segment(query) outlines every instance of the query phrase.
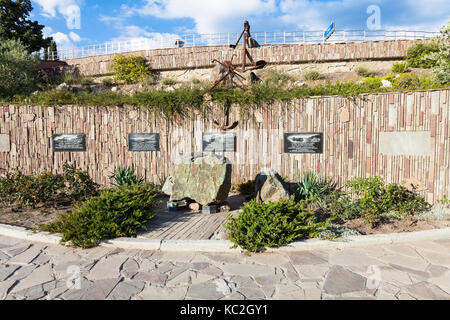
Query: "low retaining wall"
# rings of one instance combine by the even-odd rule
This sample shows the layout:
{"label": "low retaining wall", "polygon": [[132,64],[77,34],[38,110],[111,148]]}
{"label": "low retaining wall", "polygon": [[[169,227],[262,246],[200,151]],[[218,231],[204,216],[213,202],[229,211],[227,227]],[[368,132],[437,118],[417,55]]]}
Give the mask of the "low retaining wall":
{"label": "low retaining wall", "polygon": [[[319,63],[337,61],[382,60],[393,60],[405,58],[408,48],[418,41],[427,41],[425,40],[399,40],[395,41],[376,41],[356,43],[338,43],[286,45],[264,45],[259,48],[249,49],[255,61],[264,60],[271,64]],[[217,47],[198,47],[163,49],[137,51],[130,54],[144,56],[154,70],[159,71],[204,68],[214,67],[213,59],[221,60],[230,59],[232,55],[237,54],[233,61],[237,63],[241,60],[241,50],[233,50],[226,46]],[[89,76],[105,75],[110,73],[109,66],[115,54],[107,54],[98,56],[66,60],[67,64],[78,70],[82,75]]]}
{"label": "low retaining wall", "polygon": [[[283,175],[293,180],[306,170],[313,170],[324,176],[332,177],[341,184],[351,177],[381,176],[386,182],[400,182],[413,178],[422,184],[421,193],[431,202],[450,194],[450,90],[437,90],[408,93],[392,93],[372,95],[363,95],[355,99],[340,97],[316,97],[293,100],[288,103],[276,102],[242,114],[234,107],[230,116],[231,121],[239,121],[239,125],[230,131],[236,135],[236,152],[221,152],[233,165],[233,182],[241,182],[253,178],[263,168],[271,167]],[[60,172],[64,161],[75,162],[85,170],[98,182],[105,185],[109,183],[109,176],[116,165],[123,164],[135,166],[139,175],[143,175],[148,180],[158,182],[170,174],[177,155],[203,151],[202,133],[219,132],[212,119],[220,118],[220,107],[212,106],[212,113],[196,114],[188,118],[175,117],[168,119],[144,109],[135,110],[118,107],[57,106],[53,107],[29,106],[0,106],[0,169],[10,170],[17,167],[29,174],[45,170]],[[283,151],[284,134],[294,132],[323,132],[323,153],[290,154]],[[52,134],[84,133],[86,138],[86,152],[53,152]],[[128,133],[160,133],[160,151],[132,152],[128,150]]]}

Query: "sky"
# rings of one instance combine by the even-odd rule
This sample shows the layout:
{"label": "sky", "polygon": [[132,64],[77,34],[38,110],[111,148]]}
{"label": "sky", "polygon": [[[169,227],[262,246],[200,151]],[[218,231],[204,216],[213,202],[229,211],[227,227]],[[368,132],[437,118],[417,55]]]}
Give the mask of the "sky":
{"label": "sky", "polygon": [[439,31],[440,27],[450,19],[450,0],[369,0],[194,0],[141,0],[137,1],[115,0],[32,0],[32,19],[46,26],[44,32],[46,36],[51,36],[56,40],[59,49],[70,48],[115,41],[142,39],[158,40],[161,36],[177,38],[186,34],[201,34],[239,32],[243,29],[243,21],[249,20],[252,31],[293,31],[324,30],[335,20],[336,30],[400,30]]}

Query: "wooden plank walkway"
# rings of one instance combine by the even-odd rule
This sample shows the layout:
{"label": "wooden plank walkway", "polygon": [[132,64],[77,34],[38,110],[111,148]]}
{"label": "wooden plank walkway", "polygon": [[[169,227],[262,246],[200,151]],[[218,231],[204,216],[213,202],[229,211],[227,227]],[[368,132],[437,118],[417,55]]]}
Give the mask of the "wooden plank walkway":
{"label": "wooden plank walkway", "polygon": [[[223,212],[212,214],[203,214],[200,212],[190,212],[188,208],[173,212],[169,212],[166,208],[167,200],[156,210],[157,216],[148,222],[147,229],[138,234],[138,238],[174,240],[197,240],[220,239],[224,231],[223,225],[228,217],[236,215],[245,198],[241,196],[231,196],[228,201],[231,207],[230,212]],[[222,234],[217,236],[218,233]]]}

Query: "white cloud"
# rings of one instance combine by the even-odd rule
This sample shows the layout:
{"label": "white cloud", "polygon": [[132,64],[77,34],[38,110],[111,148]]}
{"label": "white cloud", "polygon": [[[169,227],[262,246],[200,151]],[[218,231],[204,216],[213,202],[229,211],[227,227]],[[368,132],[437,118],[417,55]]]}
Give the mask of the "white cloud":
{"label": "white cloud", "polygon": [[58,15],[56,14],[59,13],[66,19],[67,27],[70,29],[81,29],[81,12],[80,5],[82,0],[35,0],[42,8],[43,13],[42,14],[47,17],[54,18]]}
{"label": "white cloud", "polygon": [[80,42],[82,40],[80,36],[77,34],[73,32],[70,32],[69,35],[70,39],[74,42]]}
{"label": "white cloud", "polygon": [[180,38],[178,34],[168,33],[164,33],[150,32],[140,27],[133,25],[124,26],[119,29],[121,30],[120,35],[110,40],[113,42],[127,42],[129,46],[131,46],[133,50],[139,50],[160,48],[162,43],[164,47],[170,46],[174,46],[175,41]]}
{"label": "white cloud", "polygon": [[249,20],[254,31],[267,31],[324,30],[332,20],[336,20],[337,29],[366,29],[366,21],[369,16],[366,12],[367,7],[374,4],[381,7],[381,28],[395,28],[396,26],[409,29],[435,31],[449,19],[450,1],[446,0],[399,0],[395,1],[383,0],[333,0],[329,1],[311,0],[189,0],[145,0],[145,4],[140,7],[121,5],[121,14],[122,20],[133,15],[151,16],[162,19],[192,19],[195,25],[195,30],[199,33],[214,33],[234,31],[240,31],[243,20]]}
{"label": "white cloud", "polygon": [[58,50],[71,49],[76,47],[75,43],[79,42],[83,40],[79,35],[73,32],[71,32],[67,34],[60,32],[56,32],[49,35],[52,36],[56,43],[58,47]]}
{"label": "white cloud", "polygon": [[67,34],[60,32],[56,32],[51,35],[55,41],[58,47],[58,49],[64,49],[73,48],[74,46],[70,38]]}
{"label": "white cloud", "polygon": [[203,33],[215,33],[229,31],[236,31],[236,25],[240,29],[244,20],[257,16],[261,17],[276,11],[276,0],[229,0],[225,1],[207,0],[147,0],[145,5],[140,8],[134,8],[122,6],[122,10],[129,14],[133,13],[146,16],[151,15],[159,18],[168,19],[193,18],[195,25],[196,32]]}

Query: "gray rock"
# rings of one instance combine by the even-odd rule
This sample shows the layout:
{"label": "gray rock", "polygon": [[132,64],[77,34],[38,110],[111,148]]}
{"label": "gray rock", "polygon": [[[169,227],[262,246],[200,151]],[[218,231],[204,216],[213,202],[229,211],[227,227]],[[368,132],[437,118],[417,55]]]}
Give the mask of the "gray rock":
{"label": "gray rock", "polygon": [[9,256],[4,253],[0,251],[0,263],[4,263],[8,261],[10,258]]}
{"label": "gray rock", "polygon": [[127,278],[131,278],[138,273],[139,269],[139,265],[136,261],[135,259],[129,258],[122,266],[122,274]]}
{"label": "gray rock", "polygon": [[415,298],[423,299],[440,300],[449,300],[450,296],[444,291],[435,285],[430,283],[424,282],[420,282],[405,287],[405,290]]}
{"label": "gray rock", "polygon": [[126,281],[118,283],[108,296],[107,299],[110,300],[128,300],[139,293],[144,289],[145,285],[143,282],[135,281]]}
{"label": "gray rock", "polygon": [[289,199],[289,193],[287,187],[280,176],[276,171],[270,169],[268,170],[262,171],[256,176],[255,181],[255,187],[256,201],[261,202],[278,201],[282,199]]}
{"label": "gray rock", "polygon": [[361,291],[366,288],[366,278],[363,277],[340,266],[336,265],[332,266],[326,278],[323,288],[325,293],[329,294],[338,295],[343,293]]}
{"label": "gray rock", "polygon": [[307,251],[302,251],[304,252],[300,252],[290,253],[288,254],[291,260],[294,265],[314,265],[326,263],[327,261],[321,257],[317,255]]}
{"label": "gray rock", "polygon": [[187,294],[188,299],[202,299],[215,300],[223,298],[231,292],[231,290],[223,279],[218,279],[213,282],[206,282],[193,285],[189,287]]}
{"label": "gray rock", "polygon": [[10,276],[18,269],[20,268],[19,266],[7,265],[4,265],[0,266],[0,281],[4,281],[5,280]]}
{"label": "gray rock", "polygon": [[231,186],[231,165],[226,158],[217,155],[213,155],[202,157],[198,157],[194,156],[187,156],[180,158],[174,169],[172,193],[169,201],[179,201],[185,199],[191,199],[202,205],[206,205],[223,202],[227,199]]}
{"label": "gray rock", "polygon": [[153,285],[155,285],[164,286],[168,278],[169,277],[165,274],[156,271],[153,271],[149,272],[140,272],[132,278],[134,280],[148,282]]}
{"label": "gray rock", "polygon": [[168,176],[162,188],[162,192],[165,194],[170,196],[172,194],[173,182],[173,178],[172,176]]}

